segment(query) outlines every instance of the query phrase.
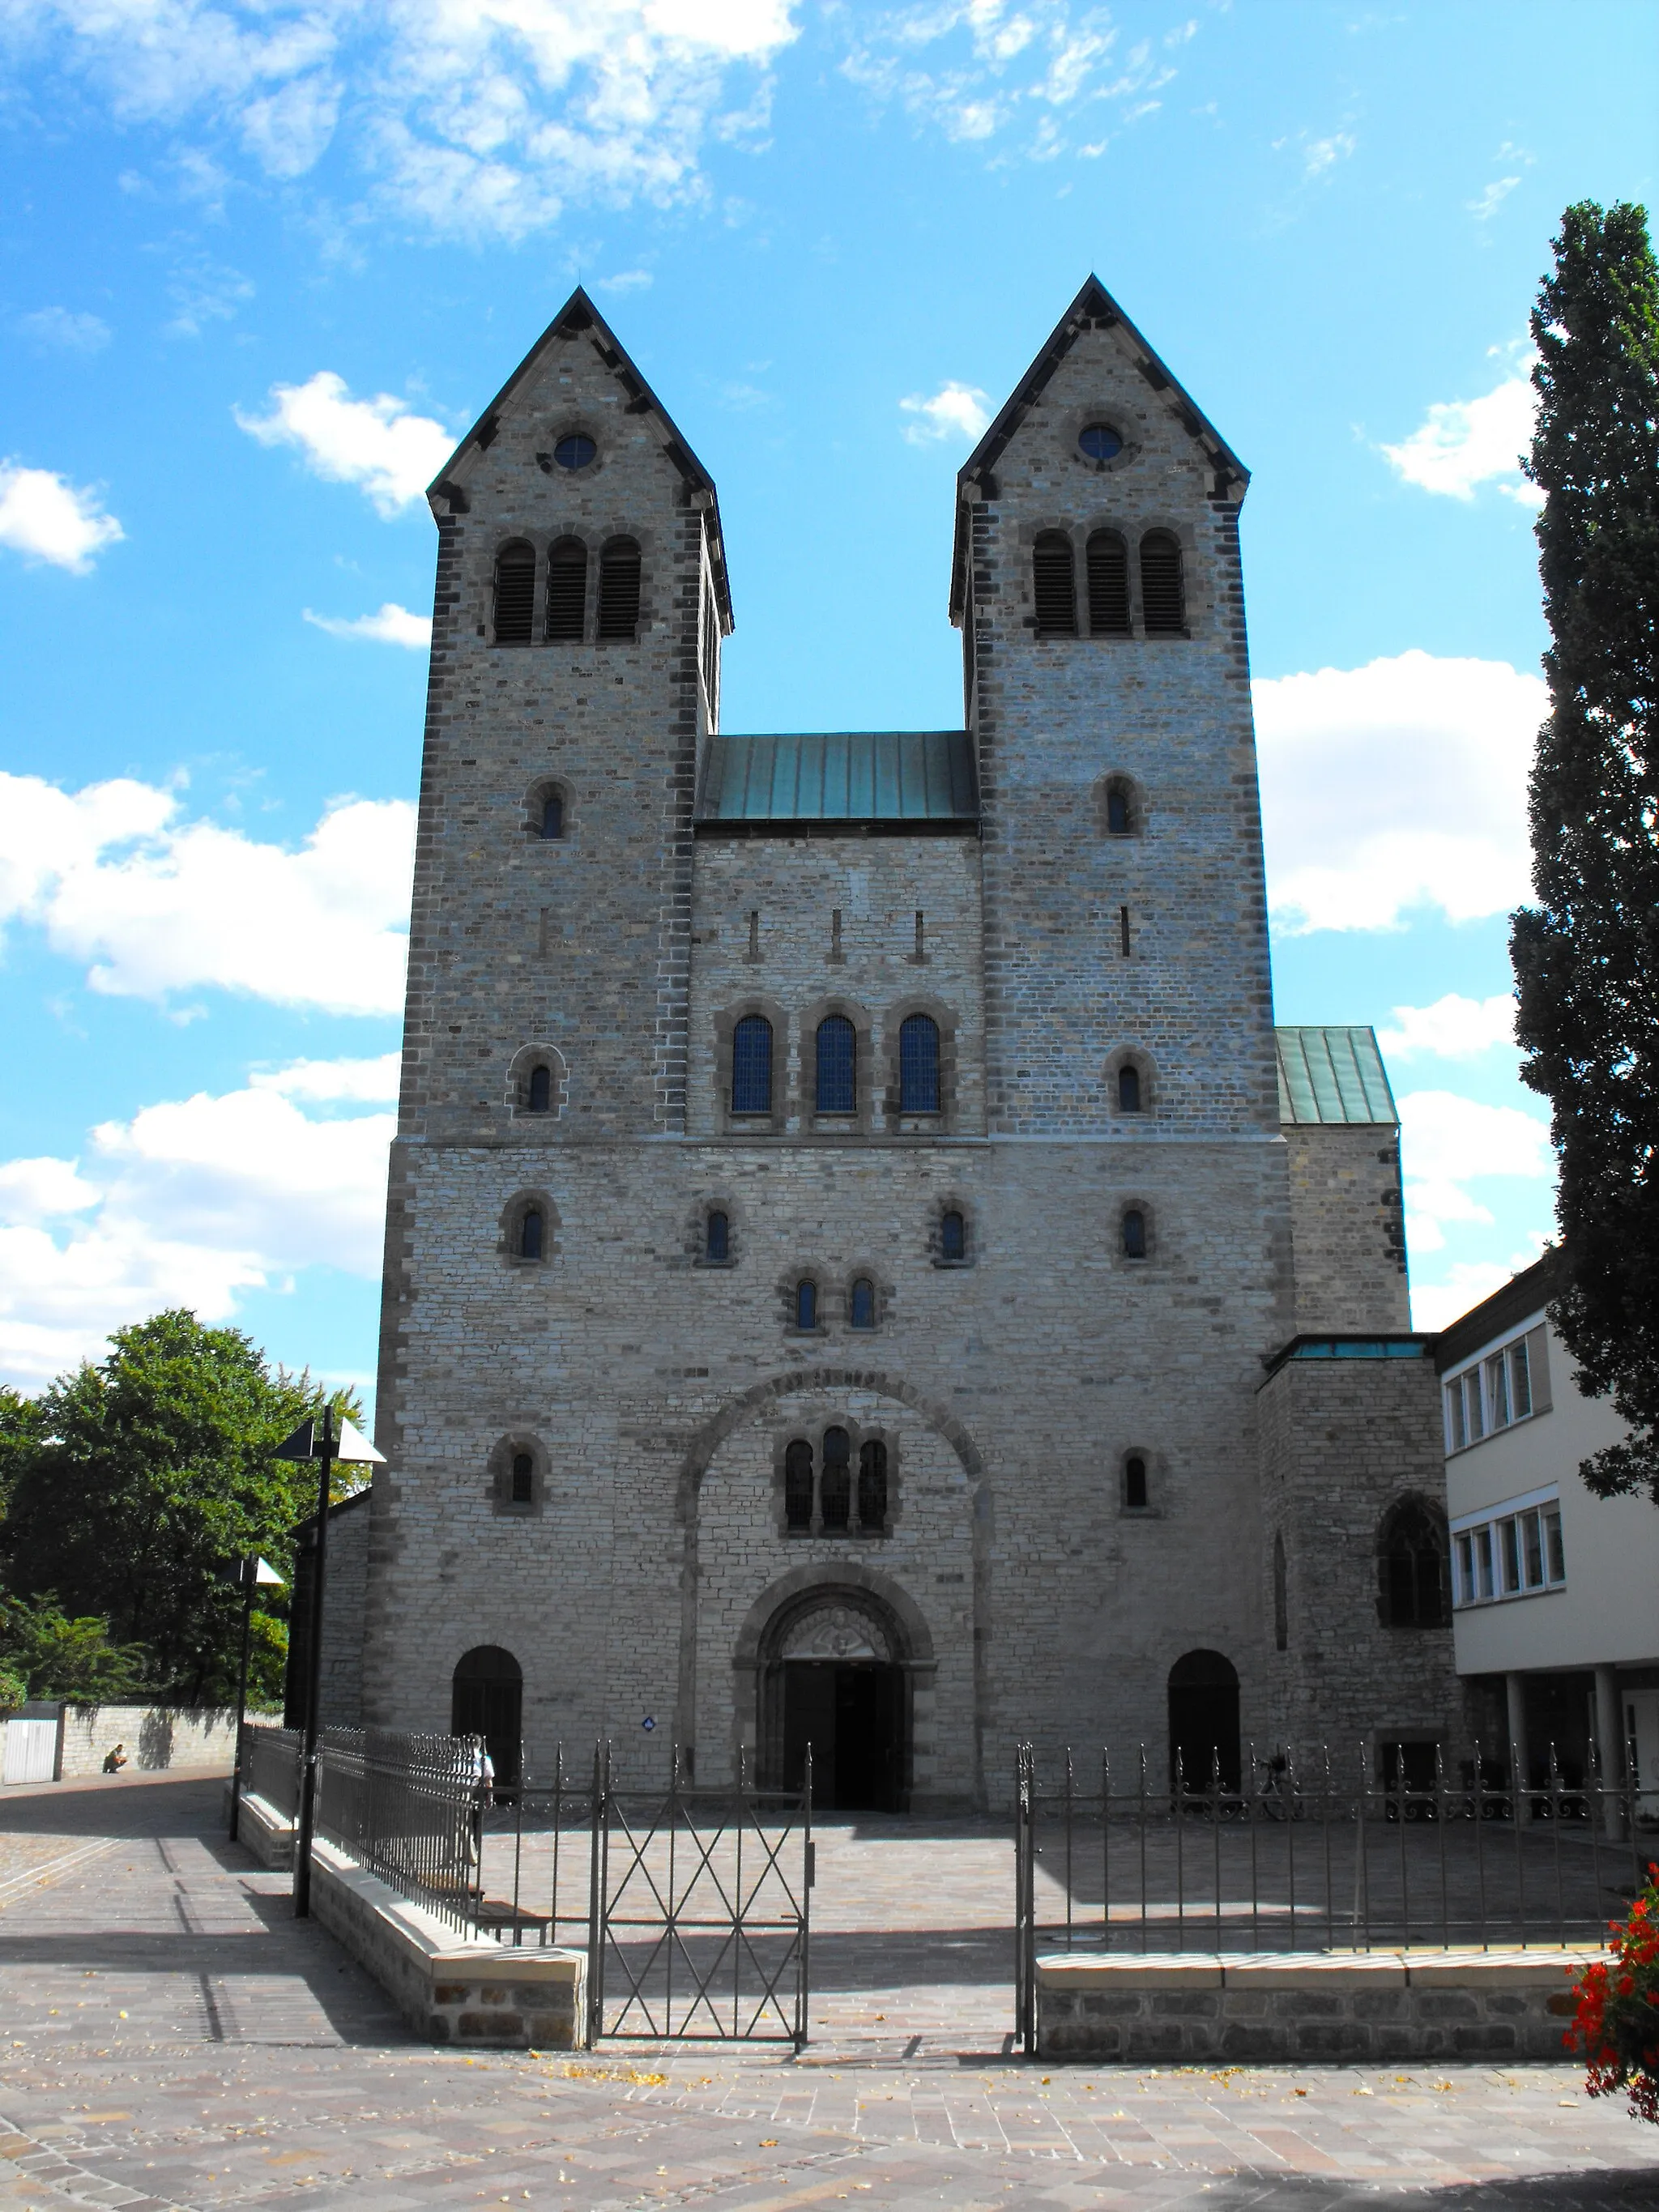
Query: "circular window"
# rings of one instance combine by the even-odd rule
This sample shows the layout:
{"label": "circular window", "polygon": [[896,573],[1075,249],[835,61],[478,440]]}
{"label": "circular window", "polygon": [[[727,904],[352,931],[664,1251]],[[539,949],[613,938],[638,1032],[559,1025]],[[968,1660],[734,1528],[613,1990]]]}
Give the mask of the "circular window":
{"label": "circular window", "polygon": [[1091,461],[1100,463],[1115,459],[1123,450],[1123,440],[1111,426],[1103,423],[1095,423],[1085,428],[1079,439],[1079,451]]}
{"label": "circular window", "polygon": [[571,434],[560,439],[554,447],[554,458],[557,465],[568,471],[576,471],[589,466],[595,458],[597,450],[594,440],[583,434]]}

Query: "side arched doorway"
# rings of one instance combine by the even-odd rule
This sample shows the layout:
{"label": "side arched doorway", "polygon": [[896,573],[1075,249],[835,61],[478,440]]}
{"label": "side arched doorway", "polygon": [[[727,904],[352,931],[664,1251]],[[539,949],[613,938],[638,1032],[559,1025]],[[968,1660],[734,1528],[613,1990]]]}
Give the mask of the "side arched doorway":
{"label": "side arched doorway", "polygon": [[483,1735],[498,1789],[506,1790],[517,1786],[522,1727],[522,1672],[515,1658],[501,1647],[483,1646],[467,1651],[455,1667],[452,1685],[451,1735]]}
{"label": "side arched doorway", "polygon": [[1183,1788],[1190,1791],[1208,1790],[1217,1778],[1223,1790],[1237,1791],[1241,1778],[1238,1676],[1231,1662],[1220,1652],[1200,1648],[1184,1654],[1170,1669],[1168,1683],[1170,1787],[1176,1787],[1178,1771]]}
{"label": "side arched doorway", "polygon": [[805,1593],[780,1608],[763,1638],[760,1657],[760,1743],[763,1778],[788,1790],[801,1787],[807,1746],[813,1750],[813,1807],[817,1810],[897,1811],[907,1796],[910,1723],[908,1679],[898,1625],[880,1601],[864,1590],[830,1589]]}

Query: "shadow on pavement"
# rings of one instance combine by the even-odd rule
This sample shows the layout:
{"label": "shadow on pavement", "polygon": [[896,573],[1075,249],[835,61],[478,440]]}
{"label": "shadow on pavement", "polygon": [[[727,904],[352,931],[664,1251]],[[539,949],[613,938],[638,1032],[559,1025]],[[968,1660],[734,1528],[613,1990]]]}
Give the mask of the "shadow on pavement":
{"label": "shadow on pavement", "polygon": [[1312,2177],[1232,2176],[1215,2181],[1205,2190],[1205,2203],[1218,2212],[1315,2212],[1315,2207],[1340,2212],[1363,2203],[1368,2212],[1606,2212],[1606,2208],[1653,2207],[1659,2203],[1659,2167],[1630,2171],[1596,2167],[1550,2175],[1495,2176],[1486,2181],[1394,2190],[1371,2184]]}
{"label": "shadow on pavement", "polygon": [[94,1840],[208,1836],[223,1828],[220,1813],[228,1775],[192,1773],[187,1776],[89,1778],[81,1781],[31,1788],[11,1788],[0,1794],[0,1834],[44,1834]]}

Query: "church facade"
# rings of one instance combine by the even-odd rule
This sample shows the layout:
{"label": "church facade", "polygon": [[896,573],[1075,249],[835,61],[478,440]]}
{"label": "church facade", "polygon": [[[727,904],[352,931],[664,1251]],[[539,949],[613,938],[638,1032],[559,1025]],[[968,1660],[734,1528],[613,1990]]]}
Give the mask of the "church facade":
{"label": "church facade", "polygon": [[945,732],[727,736],[720,726],[720,657],[733,620],[716,488],[591,301],[577,292],[462,444],[429,496],[440,533],[399,1128],[390,1172],[375,1487],[338,1533],[329,1709],[391,1728],[480,1727],[538,1773],[605,1736],[644,1774],[674,1739],[700,1781],[793,1778],[809,1739],[825,1804],[948,1808],[1006,1799],[1020,1738],[1238,1769],[1256,1751],[1322,1740],[1455,1743],[1460,1725],[1438,1572],[1442,1453],[1431,1346],[1408,1332],[1396,1114],[1369,1030],[1274,1030],[1238,534],[1245,469],[1102,287],[1091,278],[959,475],[950,614],[963,641],[963,722]]}

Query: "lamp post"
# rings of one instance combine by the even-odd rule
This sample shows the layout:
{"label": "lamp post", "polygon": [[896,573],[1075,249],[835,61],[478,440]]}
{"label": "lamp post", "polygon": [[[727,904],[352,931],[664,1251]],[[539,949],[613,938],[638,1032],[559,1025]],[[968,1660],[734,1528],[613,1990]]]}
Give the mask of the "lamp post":
{"label": "lamp post", "polygon": [[324,1597],[331,1469],[336,1461],[348,1464],[384,1464],[384,1457],[343,1417],[336,1431],[332,1404],[325,1404],[320,1424],[312,1419],[301,1423],[273,1455],[289,1461],[317,1462],[319,1474],[316,1537],[307,1616],[307,1678],[300,1807],[294,1861],[294,1907],[295,1917],[308,1917],[310,1910],[311,1863],[315,1818]]}
{"label": "lamp post", "polygon": [[240,1808],[244,1778],[244,1733],[251,1646],[251,1620],[256,1589],[262,1586],[283,1587],[282,1579],[263,1558],[249,1555],[237,1560],[234,1576],[243,1594],[243,1601],[234,1772],[228,1836],[234,1841],[239,1837]]}

